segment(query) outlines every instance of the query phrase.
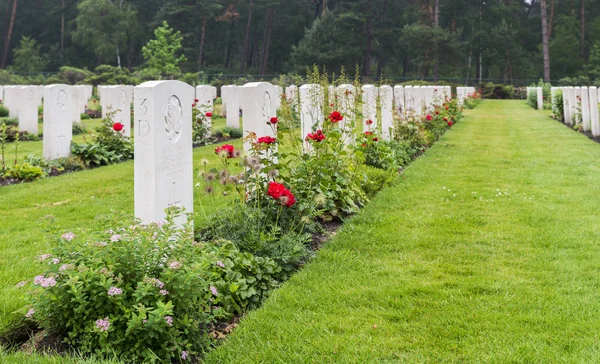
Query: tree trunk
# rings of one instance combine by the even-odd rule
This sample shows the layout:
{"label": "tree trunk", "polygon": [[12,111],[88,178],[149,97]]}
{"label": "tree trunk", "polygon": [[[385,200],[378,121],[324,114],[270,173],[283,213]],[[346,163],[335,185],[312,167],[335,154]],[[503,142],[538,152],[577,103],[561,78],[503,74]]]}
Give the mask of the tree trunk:
{"label": "tree trunk", "polygon": [[252,10],[254,4],[254,0],[249,0],[248,15],[246,27],[245,32],[243,52],[240,70],[242,74],[246,72],[246,68],[247,66],[249,49],[250,35],[252,19]]}
{"label": "tree trunk", "polygon": [[15,21],[18,2],[18,0],[14,0],[8,29],[4,47],[4,51],[3,55],[2,62],[0,65],[0,68],[4,69],[6,66],[8,58],[8,54],[10,50],[10,42]]}
{"label": "tree trunk", "polygon": [[434,9],[434,16],[433,21],[434,25],[439,26],[440,7],[440,0],[435,0]]}
{"label": "tree trunk", "polygon": [[[467,85],[470,79],[470,73],[472,65],[472,61],[474,45],[474,44],[473,40],[470,44],[470,49],[467,64],[467,72],[466,76],[465,85]],[[475,24],[473,21],[472,26],[472,34],[476,33],[475,32]]]}
{"label": "tree trunk", "polygon": [[541,0],[541,9],[542,31],[542,41],[543,51],[544,73],[544,82],[550,82],[550,66],[549,43],[549,34],[547,14],[547,0]]}
{"label": "tree trunk", "polygon": [[233,39],[232,35],[234,30],[235,23],[236,22],[232,20],[228,31],[228,41],[225,56],[225,60],[224,65],[225,63],[225,68],[229,68],[231,63],[231,58],[233,43]]}
{"label": "tree trunk", "polygon": [[265,35],[263,43],[263,56],[260,75],[262,77],[265,75],[268,61],[269,53],[271,42],[271,36],[273,19],[275,10],[271,7],[268,11],[267,22],[267,26],[265,31]]}
{"label": "tree trunk", "polygon": [[581,28],[580,49],[580,55],[583,59],[584,58],[585,42],[585,0],[581,0]]}
{"label": "tree trunk", "polygon": [[205,43],[206,27],[207,19],[205,18],[202,23],[200,47],[198,59],[198,70],[202,69],[204,51]]}

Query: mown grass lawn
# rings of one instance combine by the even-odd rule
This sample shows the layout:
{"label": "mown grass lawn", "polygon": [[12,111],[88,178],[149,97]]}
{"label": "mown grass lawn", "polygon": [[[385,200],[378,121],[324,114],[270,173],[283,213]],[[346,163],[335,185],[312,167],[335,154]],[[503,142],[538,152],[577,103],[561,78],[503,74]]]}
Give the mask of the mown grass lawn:
{"label": "mown grass lawn", "polygon": [[600,228],[600,146],[548,117],[549,113],[532,110],[522,101],[485,101],[462,122],[454,127],[427,153],[408,168],[394,186],[385,190],[358,215],[351,219],[313,261],[271,296],[262,308],[249,314],[230,337],[206,358],[206,362],[248,363],[407,362],[532,362],[540,363],[593,362],[600,360]]}

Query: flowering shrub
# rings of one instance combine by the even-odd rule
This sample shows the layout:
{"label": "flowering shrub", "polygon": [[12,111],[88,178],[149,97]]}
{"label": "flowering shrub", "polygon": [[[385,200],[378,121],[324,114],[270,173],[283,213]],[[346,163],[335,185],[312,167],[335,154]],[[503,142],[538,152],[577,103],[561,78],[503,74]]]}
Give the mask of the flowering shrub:
{"label": "flowering shrub", "polygon": [[133,158],[134,151],[133,148],[133,141],[128,137],[123,134],[123,124],[113,122],[113,117],[116,112],[109,112],[103,121],[101,126],[96,129],[96,133],[93,137],[93,142],[89,143],[79,144],[73,143],[71,147],[72,153],[82,161],[87,167],[106,165],[117,163]]}
{"label": "flowering shrub", "polygon": [[54,252],[40,256],[38,260],[45,268],[45,272],[29,281],[18,285],[31,287],[29,298],[31,303],[25,315],[50,331],[63,336],[67,342],[85,353],[93,353],[103,356],[117,355],[124,360],[135,362],[158,359],[168,361],[200,353],[210,346],[209,332],[215,323],[254,307],[278,284],[276,277],[281,270],[273,260],[242,253],[232,244],[223,240],[212,243],[194,243],[191,223],[178,230],[173,222],[179,211],[170,208],[165,221],[144,225],[132,225],[126,228],[114,223],[118,218],[106,219],[106,230],[83,237],[69,232],[56,239]]}
{"label": "flowering shrub", "polygon": [[481,93],[476,91],[472,94],[468,94],[464,101],[464,105],[469,109],[474,109],[481,101]]}

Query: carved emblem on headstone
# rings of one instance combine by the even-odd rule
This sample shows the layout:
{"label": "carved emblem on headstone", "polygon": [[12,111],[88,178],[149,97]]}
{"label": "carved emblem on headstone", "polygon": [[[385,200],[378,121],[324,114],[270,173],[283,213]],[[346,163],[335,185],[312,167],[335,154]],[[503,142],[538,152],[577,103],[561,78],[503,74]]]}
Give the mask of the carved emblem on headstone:
{"label": "carved emblem on headstone", "polygon": [[121,90],[119,97],[119,104],[122,105],[127,105],[128,103],[127,92],[125,90]]}
{"label": "carved emblem on headstone", "polygon": [[265,91],[263,95],[262,110],[263,121],[268,121],[271,117],[271,97],[268,91]]}
{"label": "carved emblem on headstone", "polygon": [[58,92],[57,99],[57,105],[59,109],[64,109],[67,103],[67,95],[65,91],[66,90],[61,90]]}
{"label": "carved emblem on headstone", "polygon": [[181,135],[181,132],[183,128],[183,110],[181,102],[177,96],[173,95],[168,100],[166,105],[165,116],[165,129],[167,134],[167,138],[173,143],[177,143]]}

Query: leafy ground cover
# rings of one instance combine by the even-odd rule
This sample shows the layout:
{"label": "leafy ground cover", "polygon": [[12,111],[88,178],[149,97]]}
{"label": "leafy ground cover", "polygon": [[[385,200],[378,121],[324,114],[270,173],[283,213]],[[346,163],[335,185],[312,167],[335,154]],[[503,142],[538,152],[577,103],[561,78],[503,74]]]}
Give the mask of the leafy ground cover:
{"label": "leafy ground cover", "polygon": [[421,158],[407,168],[394,187],[386,189],[355,217],[350,220],[314,260],[268,299],[262,308],[250,313],[226,341],[206,358],[206,362],[373,362],[378,361],[435,362],[585,362],[599,355],[598,276],[600,269],[600,252],[597,248],[599,211],[596,196],[600,195],[600,146],[549,118],[549,112],[536,112],[520,101],[485,101],[447,134]]}

